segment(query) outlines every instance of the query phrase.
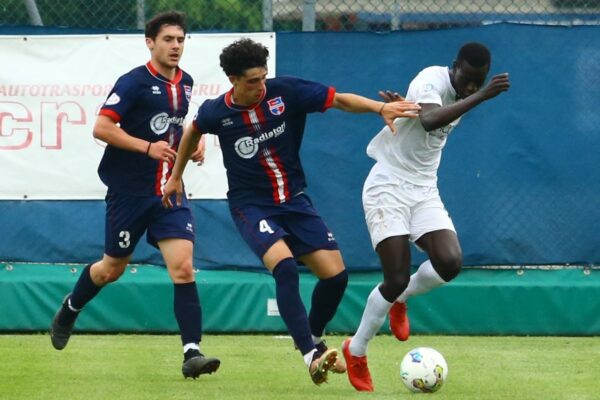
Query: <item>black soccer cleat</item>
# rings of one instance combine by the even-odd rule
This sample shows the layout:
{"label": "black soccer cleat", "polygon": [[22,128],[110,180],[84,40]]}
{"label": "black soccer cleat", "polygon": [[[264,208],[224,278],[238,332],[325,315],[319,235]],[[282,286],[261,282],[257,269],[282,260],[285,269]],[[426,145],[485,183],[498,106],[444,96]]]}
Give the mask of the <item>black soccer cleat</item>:
{"label": "black soccer cleat", "polygon": [[202,374],[211,374],[217,371],[220,365],[220,360],[216,358],[206,358],[199,350],[191,349],[185,353],[182,368],[183,377],[196,379]]}
{"label": "black soccer cleat", "polygon": [[61,313],[65,312],[63,308],[65,304],[68,300],[70,292],[64,299],[60,307],[57,311],[53,319],[51,326],[50,336],[53,347],[58,350],[61,350],[65,348],[68,342],[72,332],[74,326],[74,322],[68,325],[64,326],[58,323]]}

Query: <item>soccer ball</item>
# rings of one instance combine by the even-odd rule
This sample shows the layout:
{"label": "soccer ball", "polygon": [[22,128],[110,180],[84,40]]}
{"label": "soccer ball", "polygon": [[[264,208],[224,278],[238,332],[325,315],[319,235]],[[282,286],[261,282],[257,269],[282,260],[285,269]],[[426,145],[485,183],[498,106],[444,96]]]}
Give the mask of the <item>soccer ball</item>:
{"label": "soccer ball", "polygon": [[447,379],[448,368],[445,359],[439,352],[434,349],[425,347],[421,347],[411,350],[406,354],[401,362],[400,369],[400,375],[405,386],[411,391],[416,392],[432,393],[438,391]]}

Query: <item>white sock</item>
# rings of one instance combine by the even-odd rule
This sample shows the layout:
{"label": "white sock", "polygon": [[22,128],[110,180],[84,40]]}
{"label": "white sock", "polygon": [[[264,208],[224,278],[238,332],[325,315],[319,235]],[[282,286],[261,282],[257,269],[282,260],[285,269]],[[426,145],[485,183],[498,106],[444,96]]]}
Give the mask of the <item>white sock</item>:
{"label": "white sock", "polygon": [[322,342],[323,342],[323,341],[322,337],[317,337],[313,335],[312,334],[312,339],[314,344],[316,345]]}
{"label": "white sock", "polygon": [[316,349],[314,349],[303,355],[304,361],[306,365],[310,368],[311,363],[312,361],[313,355],[316,351]]}
{"label": "white sock", "polygon": [[409,297],[427,292],[446,283],[435,270],[429,260],[427,260],[421,264],[416,272],[411,275],[409,283],[405,291],[395,300],[398,302],[404,303]]}
{"label": "white sock", "polygon": [[384,299],[379,290],[378,284],[370,293],[359,327],[352,339],[349,348],[351,354],[355,356],[364,356],[367,350],[368,342],[376,335],[383,324],[392,304]]}
{"label": "white sock", "polygon": [[199,345],[195,343],[188,343],[183,346],[183,350],[184,354],[189,350],[191,349],[200,350]]}

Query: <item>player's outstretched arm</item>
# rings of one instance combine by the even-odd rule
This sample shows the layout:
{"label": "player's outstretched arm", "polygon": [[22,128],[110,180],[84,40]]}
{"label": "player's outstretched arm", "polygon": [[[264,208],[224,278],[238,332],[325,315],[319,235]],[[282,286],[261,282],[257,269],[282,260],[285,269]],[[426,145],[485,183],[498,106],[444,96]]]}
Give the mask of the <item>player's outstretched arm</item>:
{"label": "player's outstretched arm", "polygon": [[485,87],[462,100],[447,106],[440,107],[438,104],[421,104],[422,110],[419,117],[423,127],[427,131],[431,131],[447,125],[478,105],[483,102],[492,98],[509,89],[510,85],[508,73],[495,75]]}
{"label": "player's outstretched arm", "polygon": [[336,93],[331,107],[349,112],[358,113],[374,112],[380,114],[392,131],[395,132],[395,127],[393,124],[394,118],[403,117],[413,118],[417,117],[420,106],[414,103],[405,100],[388,103],[377,101],[358,95],[350,93]]}
{"label": "player's outstretched arm", "polygon": [[176,195],[176,204],[181,206],[183,189],[182,176],[187,163],[191,156],[197,148],[201,137],[201,133],[195,129],[193,123],[190,123],[184,130],[173,169],[170,177],[164,187],[162,201],[163,206],[167,208],[172,208],[173,204],[170,197],[174,194]]}

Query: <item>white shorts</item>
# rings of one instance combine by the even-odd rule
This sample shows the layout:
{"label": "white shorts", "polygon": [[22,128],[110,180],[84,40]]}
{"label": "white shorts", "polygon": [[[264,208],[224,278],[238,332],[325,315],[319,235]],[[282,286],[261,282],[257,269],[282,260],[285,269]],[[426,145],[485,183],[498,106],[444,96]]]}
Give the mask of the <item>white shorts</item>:
{"label": "white shorts", "polygon": [[380,164],[376,163],[371,170],[364,184],[362,198],[366,221],[374,250],[382,240],[393,236],[410,235],[410,239],[413,243],[426,233],[439,230],[446,229],[456,232],[452,221],[440,198],[437,187],[419,186],[403,180],[395,176]]}

